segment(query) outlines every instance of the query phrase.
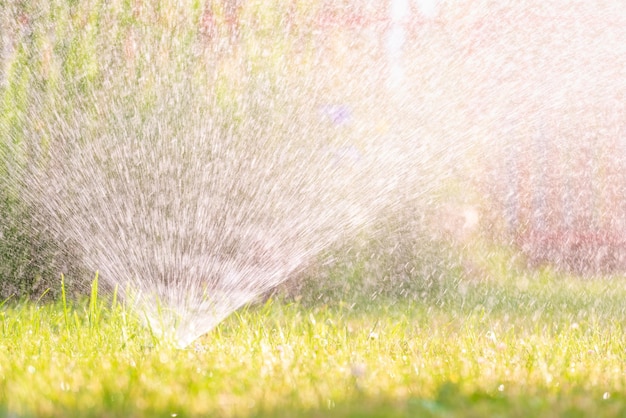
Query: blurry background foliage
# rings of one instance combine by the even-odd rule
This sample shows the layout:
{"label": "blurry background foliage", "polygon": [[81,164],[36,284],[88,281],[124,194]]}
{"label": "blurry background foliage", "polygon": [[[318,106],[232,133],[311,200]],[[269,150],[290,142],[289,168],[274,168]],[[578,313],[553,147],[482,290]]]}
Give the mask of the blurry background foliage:
{"label": "blurry background foliage", "polygon": [[[46,164],[49,150],[80,120],[81,128],[72,134],[79,147],[97,138],[103,120],[115,122],[123,119],[139,133],[145,120],[178,120],[195,107],[205,107],[224,132],[243,141],[272,137],[272,141],[332,139],[333,135],[352,135],[357,148],[364,133],[393,131],[397,119],[371,116],[385,105],[367,80],[381,75],[359,66],[381,59],[378,49],[356,44],[349,31],[368,2],[349,2],[256,0],[228,2],[201,0],[173,1],[109,0],[4,0],[0,2],[0,198],[0,298],[15,294],[39,296],[48,287],[55,296],[61,270],[69,275],[68,284],[81,292],[85,276],[71,242],[53,242],[45,226],[31,220],[36,207],[24,203],[16,178],[28,174],[28,164]],[[485,277],[500,270],[505,256],[513,266],[550,264],[578,272],[614,272],[626,267],[626,245],[618,234],[624,227],[624,182],[619,179],[625,159],[610,150],[624,149],[621,106],[605,106],[612,96],[598,101],[604,89],[569,108],[556,108],[542,119],[532,107],[536,100],[519,98],[529,109],[511,104],[503,89],[493,89],[495,81],[482,79],[494,71],[483,70],[457,51],[473,41],[462,25],[481,21],[474,10],[464,18],[459,17],[465,10],[449,9],[448,29],[428,38],[412,33],[424,63],[439,59],[447,69],[437,86],[437,68],[420,68],[421,84],[442,94],[435,99],[452,103],[446,108],[424,106],[424,125],[419,134],[442,130],[434,138],[453,142],[456,131],[494,125],[489,118],[517,114],[530,115],[527,123],[499,121],[496,129],[485,136],[483,143],[468,150],[463,159],[449,158],[441,164],[449,177],[424,208],[407,207],[388,218],[373,232],[328,252],[329,262],[307,272],[330,290],[364,286],[382,276],[383,286],[372,286],[372,291],[420,294],[435,289],[440,277]],[[320,103],[355,102],[354,113],[361,112],[363,125],[331,130],[318,125],[314,135],[306,131]],[[481,98],[481,89],[500,92],[502,97],[490,97],[501,112],[487,112],[464,97]],[[506,7],[503,16],[479,37],[506,32]],[[456,105],[474,108],[457,118],[444,111]],[[449,79],[466,81],[468,92],[460,95]],[[529,35],[531,45],[542,43],[539,31],[512,35]],[[316,282],[309,281],[288,285],[297,293]],[[583,132],[587,141],[568,141]],[[510,243],[524,255],[510,255]],[[260,135],[245,134],[250,128]],[[506,62],[506,47],[500,57]]]}
{"label": "blurry background foliage", "polygon": [[[199,106],[205,107],[226,135],[242,138],[242,146],[254,138],[296,139],[305,143],[312,138],[297,128],[311,124],[295,122],[311,117],[322,97],[332,101],[329,91],[335,91],[341,75],[330,76],[320,70],[333,47],[324,45],[314,21],[325,13],[331,16],[346,10],[342,3],[334,7],[313,1],[276,1],[217,2],[195,0],[171,2],[167,1],[10,1],[0,2],[0,177],[0,217],[0,296],[39,296],[48,289],[48,296],[58,295],[61,271],[66,274],[66,285],[81,293],[93,274],[83,271],[71,242],[54,242],[46,225],[34,220],[37,207],[27,204],[20,186],[20,176],[28,176],[29,166],[50,164],[48,150],[60,142],[75,141],[74,151],[105,135],[100,131],[107,120],[113,124],[125,119],[125,126],[119,132],[127,132],[129,125],[135,126],[137,135],[148,141],[151,135],[141,127],[160,118],[167,124],[185,117],[189,110]],[[316,135],[332,139],[332,131],[320,128]],[[252,128],[259,135],[241,134]],[[104,128],[116,133],[116,126]]]}

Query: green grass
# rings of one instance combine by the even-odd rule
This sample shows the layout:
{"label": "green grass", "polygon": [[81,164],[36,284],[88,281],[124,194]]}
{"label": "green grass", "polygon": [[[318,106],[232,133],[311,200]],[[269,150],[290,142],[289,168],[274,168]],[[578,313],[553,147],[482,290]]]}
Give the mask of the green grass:
{"label": "green grass", "polygon": [[291,303],[280,298],[236,313],[186,351],[159,344],[121,304],[92,296],[91,300],[69,306],[62,304],[6,303],[0,314],[0,416],[433,416],[437,417],[466,416],[623,416],[626,412],[625,381],[626,339],[623,332],[626,281],[620,278],[588,280],[565,278],[547,272],[493,281],[444,282],[435,293],[412,299],[379,298],[374,302],[362,295],[347,301],[335,300],[322,306],[311,303]]}

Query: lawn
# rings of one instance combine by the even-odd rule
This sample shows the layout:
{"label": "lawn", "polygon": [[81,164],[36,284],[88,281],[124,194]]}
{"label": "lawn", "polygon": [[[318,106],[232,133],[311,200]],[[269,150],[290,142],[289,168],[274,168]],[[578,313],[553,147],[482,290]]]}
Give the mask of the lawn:
{"label": "lawn", "polygon": [[280,297],[240,310],[185,351],[158,342],[121,303],[101,298],[67,306],[62,303],[6,302],[1,311],[0,356],[0,415],[9,417],[44,416],[384,416],[482,417],[487,416],[623,416],[626,412],[626,400],[624,396],[626,344],[623,328],[626,287],[625,279],[575,279],[546,271],[493,281],[444,281],[419,297],[403,298],[351,295],[321,304],[306,298],[296,303]]}

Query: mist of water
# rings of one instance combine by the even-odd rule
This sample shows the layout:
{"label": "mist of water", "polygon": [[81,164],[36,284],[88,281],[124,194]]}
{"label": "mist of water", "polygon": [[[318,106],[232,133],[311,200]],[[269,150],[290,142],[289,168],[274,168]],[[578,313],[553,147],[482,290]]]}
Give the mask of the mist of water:
{"label": "mist of water", "polygon": [[[623,149],[626,52],[626,9],[615,1],[597,7],[581,3],[565,8],[558,1],[524,5],[470,1],[454,3],[438,2],[391,2],[389,8],[374,9],[384,17],[369,25],[309,32],[320,39],[312,65],[297,71],[284,66],[254,73],[230,36],[231,53],[201,52],[214,59],[231,63],[233,87],[225,94],[200,88],[191,66],[199,54],[173,61],[187,72],[182,76],[158,70],[159,51],[145,61],[154,78],[145,77],[138,88],[117,81],[117,74],[107,73],[101,88],[70,96],[34,97],[23,141],[14,141],[3,153],[11,190],[32,208],[36,224],[78,252],[86,268],[96,272],[132,304],[156,332],[184,347],[210,330],[227,315],[316,262],[324,252],[371,228],[391,213],[418,211],[436,204],[429,193],[454,181],[483,193],[482,210],[489,230],[502,230],[544,257],[546,248],[532,240],[543,225],[567,224],[569,217],[593,216],[592,223],[623,219],[621,186],[609,193],[609,185],[623,184],[623,179],[587,175],[601,180],[599,199],[607,198],[603,216],[592,215],[599,206],[581,208],[591,200],[578,192],[589,189],[567,172],[583,150],[611,154],[614,150],[621,165]],[[478,210],[469,209],[473,223],[478,223]],[[210,74],[212,87],[225,81]],[[354,10],[371,10],[355,1]],[[37,114],[54,115],[41,121]]]}
{"label": "mist of water", "polygon": [[[88,268],[99,271],[102,278],[118,284],[123,296],[131,297],[141,313],[147,316],[152,327],[165,334],[175,329],[177,341],[183,346],[219,323],[226,315],[305,268],[319,253],[374,222],[382,209],[397,205],[395,199],[404,193],[403,200],[421,192],[403,187],[402,182],[416,173],[406,156],[385,138],[370,139],[357,145],[330,138],[312,125],[262,126],[264,122],[244,123],[237,132],[228,131],[205,106],[189,107],[190,91],[169,91],[165,106],[140,121],[103,97],[91,99],[100,104],[108,103],[104,113],[93,115],[74,109],[71,119],[65,115],[44,130],[55,137],[55,148],[33,157],[20,185],[20,194],[36,211],[39,222],[78,249]],[[314,108],[310,119],[323,119]],[[175,108],[185,109],[185,114],[176,114]]]}

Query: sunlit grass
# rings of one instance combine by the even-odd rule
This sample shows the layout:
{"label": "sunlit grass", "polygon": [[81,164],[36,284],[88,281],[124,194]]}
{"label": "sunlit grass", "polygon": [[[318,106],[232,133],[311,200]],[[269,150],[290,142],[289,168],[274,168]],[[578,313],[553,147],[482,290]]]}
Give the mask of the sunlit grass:
{"label": "sunlit grass", "polygon": [[65,314],[63,303],[41,305],[33,303],[5,304],[0,313],[0,414],[7,416],[206,416],[381,416],[415,414],[426,416],[483,416],[499,414],[510,416],[619,416],[625,412],[624,385],[626,339],[623,332],[625,285],[624,279],[587,281],[576,279],[566,280],[547,273],[493,282],[443,282],[436,293],[416,299],[378,299],[373,303],[365,294],[346,302],[337,300],[325,305],[274,300],[238,312],[186,351],[157,342],[121,304],[102,301],[73,304]]}

